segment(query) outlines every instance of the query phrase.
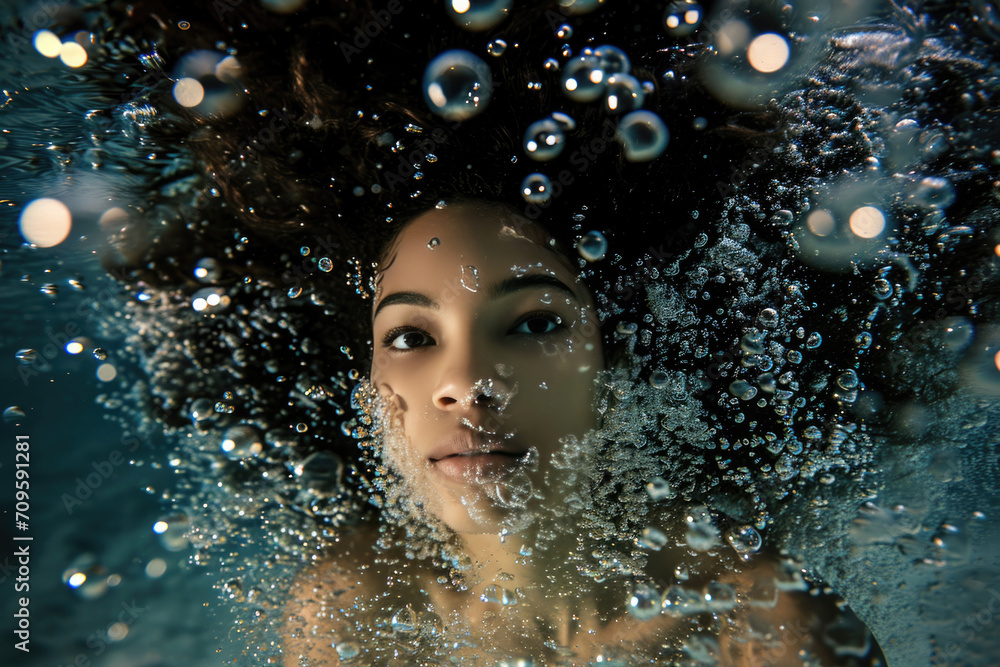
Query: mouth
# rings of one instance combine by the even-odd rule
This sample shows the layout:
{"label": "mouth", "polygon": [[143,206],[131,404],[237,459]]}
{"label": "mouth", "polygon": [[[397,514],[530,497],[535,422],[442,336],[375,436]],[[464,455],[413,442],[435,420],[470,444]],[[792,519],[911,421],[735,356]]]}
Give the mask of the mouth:
{"label": "mouth", "polygon": [[529,451],[478,450],[457,453],[435,459],[429,459],[431,468],[440,475],[452,481],[465,484],[487,481],[499,481],[512,475],[529,461]]}

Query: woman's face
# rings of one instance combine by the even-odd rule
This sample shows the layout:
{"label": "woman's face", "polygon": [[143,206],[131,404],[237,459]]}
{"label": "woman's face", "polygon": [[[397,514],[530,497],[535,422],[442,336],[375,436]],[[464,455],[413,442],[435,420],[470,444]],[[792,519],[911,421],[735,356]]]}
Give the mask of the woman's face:
{"label": "woman's face", "polygon": [[390,427],[385,446],[386,458],[406,480],[407,491],[456,532],[493,532],[501,521],[519,520],[510,513],[525,513],[526,497],[545,498],[540,483],[565,435],[580,437],[598,424],[592,407],[597,373],[604,368],[601,338],[591,297],[566,260],[546,247],[541,228],[499,206],[469,203],[429,211],[408,223],[377,277],[374,306],[372,382],[390,407]]}

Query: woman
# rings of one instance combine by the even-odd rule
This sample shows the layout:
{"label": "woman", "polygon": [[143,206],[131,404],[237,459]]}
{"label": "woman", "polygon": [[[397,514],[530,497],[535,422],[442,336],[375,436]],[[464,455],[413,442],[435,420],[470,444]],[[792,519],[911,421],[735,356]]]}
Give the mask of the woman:
{"label": "woman", "polygon": [[[153,226],[158,240],[131,261],[137,283],[185,282],[201,253],[226,251],[212,289],[230,287],[233,308],[184,324],[218,346],[159,347],[150,356],[153,376],[195,368],[181,388],[156,381],[154,393],[182,424],[195,400],[225,399],[221,416],[191,417],[200,436],[216,427],[258,429],[264,436],[220,455],[217,441],[206,444],[230,514],[266,518],[288,552],[323,564],[298,580],[294,599],[310,601],[287,626],[290,651],[325,656],[324,632],[359,625],[375,643],[413,635],[433,644],[434,633],[409,632],[407,605],[428,598],[443,618],[475,607],[477,629],[499,599],[511,636],[472,637],[473,651],[492,651],[509,640],[518,655],[536,655],[547,639],[590,657],[599,650],[573,630],[570,611],[516,615],[552,601],[534,590],[539,576],[610,624],[630,625],[672,581],[666,600],[699,616],[710,580],[753,592],[768,610],[768,559],[751,556],[750,574],[730,574],[755,547],[755,529],[793,525],[787,517],[843,526],[873,487],[863,473],[872,462],[866,418],[879,425],[878,399],[904,404],[922,393],[882,375],[889,346],[870,343],[920,313],[922,304],[891,286],[913,283],[913,272],[891,247],[933,244],[940,215],[917,224],[920,206],[940,207],[940,188],[893,198],[877,189],[835,187],[903,166],[942,154],[931,133],[921,153],[914,122],[883,123],[894,114],[946,113],[952,106],[924,104],[923,75],[960,89],[979,66],[944,53],[943,42],[924,40],[925,57],[900,108],[881,116],[878,68],[903,68],[910,55],[895,23],[847,34],[807,80],[813,50],[795,50],[794,88],[784,98],[759,71],[747,79],[786,102],[743,113],[725,102],[734,89],[705,91],[702,63],[717,64],[713,40],[762,29],[748,13],[726,31],[666,32],[623,4],[551,24],[550,7],[521,11],[485,33],[439,30],[446,17],[429,9],[379,22],[377,8],[348,4],[276,18],[266,7],[241,7],[240,21],[159,11],[154,17],[167,33],[184,17],[176,44],[233,53],[253,76],[240,83],[249,101],[236,112],[186,111],[185,139],[216,181],[181,224]],[[451,303],[466,303],[474,315],[495,304],[464,301],[515,275],[485,275],[487,261],[440,230],[407,246],[426,254],[423,262],[400,255],[410,227],[470,196],[535,213],[520,196],[522,179],[537,168],[559,178],[545,209],[546,227],[568,247],[590,228],[603,229],[611,244],[606,260],[585,265],[588,292],[562,272],[539,225],[512,225],[549,255],[520,246],[573,293],[570,313],[509,323],[503,337],[555,336],[530,363],[480,357],[448,412],[437,409],[430,385],[399,369],[448,358],[457,364],[483,344],[481,329],[431,331]],[[562,69],[605,40],[628,47],[646,101],[672,130],[669,148],[660,160],[633,163],[603,128],[618,119],[607,98],[590,105],[567,100]],[[330,257],[356,259],[349,292],[369,294],[364,268],[381,253],[376,325],[408,313],[418,319],[375,332],[370,401],[372,468],[353,465],[354,447],[337,439],[354,428],[334,398],[359,376],[357,352],[373,331],[330,277]],[[426,64],[451,47],[478,53],[491,64],[494,97],[469,119],[447,120],[430,112],[420,78]],[[813,239],[806,214],[821,204],[846,220],[858,197],[908,221],[889,242],[832,252],[836,281],[809,262],[844,234],[819,225]],[[541,382],[530,372],[572,373],[603,355],[596,414],[547,420],[544,443],[518,439],[535,424]],[[565,151],[540,166],[526,153],[525,128],[561,113]],[[384,555],[371,556],[375,524],[357,520],[358,486],[371,488],[383,514],[397,516],[380,532]],[[664,636],[666,615],[603,637],[645,639]],[[850,637],[840,655],[865,653],[846,622],[830,618],[830,634]],[[472,457],[420,448],[447,441],[493,452]],[[784,13],[773,24],[811,34],[814,17]],[[436,263],[434,252],[454,243],[476,261]],[[291,121],[247,144],[247,132],[280,113]],[[971,149],[964,158],[982,193],[991,176]],[[651,494],[725,509],[718,514],[689,505],[650,507]],[[439,267],[446,282],[413,290],[409,282]],[[400,635],[391,637],[378,624],[401,609]],[[941,241],[971,251],[973,240],[961,230]],[[502,531],[537,542],[526,557]],[[636,610],[620,600],[622,576],[631,581]],[[373,619],[344,616],[358,597]],[[775,589],[801,587],[779,566]],[[275,520],[262,505],[273,497],[288,511]],[[937,261],[942,281],[966,269]],[[818,635],[797,628],[775,646]],[[503,582],[508,574],[528,593],[524,602]],[[693,548],[696,556],[663,551],[678,542]],[[795,614],[783,614],[783,592],[774,611],[778,626]],[[603,324],[604,340],[581,328],[595,321]],[[238,224],[206,224],[236,211]],[[504,593],[493,585],[512,591],[518,605],[502,605]],[[222,20],[225,40],[203,27]],[[550,326],[578,326],[579,339]],[[370,44],[362,46],[356,29],[369,29]],[[572,388],[589,397],[591,378]],[[847,322],[869,335],[844,335]],[[971,197],[962,210],[986,210]],[[662,582],[653,590],[639,572]],[[389,260],[411,267],[404,277]],[[673,648],[694,636],[683,630]]]}
{"label": "woman", "polygon": [[[823,604],[776,591],[776,562],[762,555],[746,566],[686,539],[647,530],[641,543],[650,558],[642,572],[587,567],[595,549],[608,548],[588,523],[602,518],[602,511],[583,501],[596,481],[593,460],[601,421],[595,407],[609,376],[592,296],[569,261],[542,228],[501,205],[472,200],[430,210],[404,225],[379,262],[373,306],[371,380],[380,427],[373,444],[389,478],[384,526],[361,526],[342,539],[335,552],[301,574],[289,599],[285,662],[296,666],[303,655],[321,664],[379,664],[404,650],[414,661],[454,656],[479,664],[537,660],[656,662],[703,655],[727,665],[801,664],[805,654],[822,664],[849,664],[869,651],[868,639],[852,647],[854,656],[839,656],[821,640]],[[414,533],[442,548],[445,562],[404,556]],[[669,530],[671,511],[656,507],[648,520]],[[691,577],[684,548],[704,551]],[[661,584],[683,580],[686,597],[675,587],[672,598]],[[863,634],[863,627],[846,612],[844,624]],[[785,633],[760,631],[767,623],[790,628]],[[666,593],[666,612],[657,613]]]}

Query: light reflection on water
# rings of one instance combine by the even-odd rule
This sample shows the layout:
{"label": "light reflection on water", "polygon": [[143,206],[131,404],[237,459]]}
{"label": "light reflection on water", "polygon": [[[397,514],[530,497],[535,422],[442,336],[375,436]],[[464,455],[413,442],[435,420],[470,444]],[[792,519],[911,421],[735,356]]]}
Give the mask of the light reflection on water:
{"label": "light reflection on water", "polygon": [[[45,497],[34,516],[43,553],[37,563],[39,609],[38,637],[66,637],[87,643],[84,655],[117,657],[125,664],[155,664],[185,655],[185,664],[207,663],[219,639],[186,620],[193,600],[211,600],[200,573],[180,565],[190,551],[182,532],[189,518],[179,512],[166,514],[154,500],[191,469],[180,495],[194,496],[204,470],[181,459],[163,459],[155,426],[100,421],[93,397],[119,368],[126,384],[138,376],[120,331],[98,325],[118,306],[96,294],[110,287],[94,253],[102,250],[98,219],[121,200],[137,158],[122,136],[95,142],[83,112],[106,105],[99,86],[88,87],[69,67],[96,67],[96,60],[68,62],[85,49],[75,42],[52,61],[8,45],[5,70],[15,78],[2,124],[13,131],[0,148],[0,165],[13,175],[2,187],[5,201],[0,311],[4,316],[3,350],[11,364],[2,407],[19,405],[27,416],[10,413],[5,430],[28,429],[39,456],[31,471]],[[946,440],[918,441],[948,403],[900,405],[893,428],[915,439],[910,447],[885,448],[863,464],[876,470],[869,494],[850,506],[836,506],[854,480],[822,461],[809,473],[832,491],[804,491],[788,513],[801,517],[798,528],[789,528],[785,541],[846,594],[902,664],[922,664],[931,634],[956,663],[987,664],[991,650],[992,597],[997,572],[995,511],[996,463],[985,444],[995,431],[995,331],[970,324],[971,351],[959,365],[964,344],[949,358],[979,395],[953,408]],[[886,245],[896,222],[874,201],[843,197],[844,189],[800,219],[792,215],[804,262],[821,253],[820,268],[853,271],[857,263],[881,261],[890,268],[871,288],[888,304],[914,282],[913,270]],[[50,251],[21,247],[13,212],[42,197],[52,197],[70,208],[74,222],[67,238]],[[814,55],[759,36],[749,40],[751,27],[741,22],[719,30],[721,55],[739,51],[760,74],[807,66],[801,60]],[[236,463],[294,446],[296,435],[253,431],[229,425],[221,449]],[[818,344],[772,340],[781,350],[753,344],[751,368],[776,361],[788,369],[823,353],[840,332],[823,332]],[[935,209],[946,209],[954,195],[947,180],[920,179],[909,188],[910,205],[926,208],[928,234],[939,234]],[[768,401],[792,389],[768,366],[750,380],[726,381],[731,397],[743,402]],[[880,397],[858,392],[858,382],[837,369],[833,399],[839,406],[878,406]],[[721,78],[719,96],[756,96],[777,91],[771,80]],[[195,422],[220,423],[245,396],[217,396],[197,408]],[[292,467],[299,479],[340,479],[340,462],[309,458]],[[943,150],[932,137],[920,137],[905,123],[892,130],[905,148],[895,158],[905,164],[921,158],[899,156],[920,143],[925,152]],[[230,302],[221,288],[205,286],[190,304],[199,312],[226,312]],[[951,373],[944,361],[916,359],[917,341],[905,341],[912,354],[898,363],[912,374]],[[246,584],[234,577],[219,589],[224,598],[243,604],[256,596],[252,574]],[[486,109],[475,81],[463,89],[460,116],[464,120]],[[693,541],[712,549],[720,540],[754,541],[749,527],[723,538],[709,530],[695,531]],[[782,325],[787,313],[759,305],[759,333]],[[340,511],[313,489],[299,500],[318,514]],[[82,650],[66,641],[51,643],[49,658],[68,662]],[[652,299],[667,321],[680,315],[668,290]],[[953,247],[967,231],[952,226],[935,237],[942,248]],[[252,499],[236,498],[226,509],[249,515],[263,510]],[[115,414],[128,392],[116,389],[100,400]],[[603,258],[609,244],[602,236],[599,251],[581,243],[581,255],[588,260]],[[779,476],[796,474],[790,462],[801,442],[774,466]],[[314,385],[300,389],[303,402],[323,400],[327,389]],[[919,606],[921,624],[909,631],[898,621]],[[176,100],[186,107],[198,106],[187,85]],[[577,68],[599,64],[599,56],[573,56]],[[36,350],[29,365],[13,359],[18,349]],[[263,606],[245,605],[248,622],[261,618]],[[409,616],[393,621],[399,633],[412,633]],[[603,90],[589,68],[586,94]],[[81,354],[70,354],[65,344],[82,335]],[[728,238],[745,241],[747,233],[733,224]],[[87,304],[90,298],[105,302],[99,318]],[[135,449],[121,434],[141,429]],[[803,429],[804,440],[819,440],[823,432]],[[743,406],[732,411],[735,424],[746,420]],[[111,350],[109,365],[102,368],[99,350]],[[832,433],[831,447],[852,440]],[[216,280],[215,266],[196,279]],[[711,240],[708,247],[720,253],[729,247]],[[645,538],[659,544],[655,527]],[[846,540],[829,549],[830,536]],[[295,534],[284,547],[295,553]],[[195,534],[207,544],[218,536]],[[44,247],[50,241],[24,233]],[[646,598],[635,592],[636,609]],[[498,588],[496,600],[511,598]]]}

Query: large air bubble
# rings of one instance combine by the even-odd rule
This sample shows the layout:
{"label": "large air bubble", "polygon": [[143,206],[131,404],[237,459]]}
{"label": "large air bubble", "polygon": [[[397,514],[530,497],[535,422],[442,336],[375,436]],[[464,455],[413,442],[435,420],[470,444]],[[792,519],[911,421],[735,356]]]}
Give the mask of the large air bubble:
{"label": "large air bubble", "polygon": [[669,138],[668,129],[658,115],[649,111],[633,111],[622,119],[615,133],[615,137],[622,146],[627,160],[634,162],[650,161],[660,156],[666,148]]}
{"label": "large air bubble", "polygon": [[593,55],[584,55],[573,59],[565,66],[562,79],[563,90],[569,98],[579,102],[588,102],[596,100],[603,94],[606,87],[606,75],[602,67],[600,59]]}
{"label": "large air bubble", "polygon": [[492,94],[492,76],[488,65],[481,59],[468,51],[460,50],[450,50],[439,55],[430,62],[424,71],[423,86],[426,101],[432,111],[449,120],[466,120],[482,112],[490,101]]}

